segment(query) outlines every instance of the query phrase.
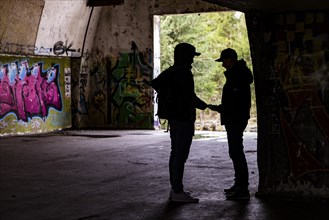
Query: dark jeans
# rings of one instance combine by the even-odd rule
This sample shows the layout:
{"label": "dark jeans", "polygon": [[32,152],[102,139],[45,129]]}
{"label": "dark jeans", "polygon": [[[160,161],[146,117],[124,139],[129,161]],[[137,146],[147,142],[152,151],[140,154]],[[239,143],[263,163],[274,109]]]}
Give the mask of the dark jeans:
{"label": "dark jeans", "polygon": [[249,180],[248,168],[247,163],[244,152],[243,139],[243,133],[247,125],[248,121],[244,122],[243,122],[236,124],[231,124],[225,125],[227,135],[229,150],[229,155],[232,160],[234,168],[235,174],[235,185],[236,185],[242,188],[247,189],[249,184],[248,180]]}
{"label": "dark jeans", "polygon": [[194,122],[190,122],[174,121],[169,121],[170,127],[171,149],[169,164],[170,184],[175,193],[183,192],[184,188],[183,183],[183,179],[185,163],[188,157],[192,141],[194,134]]}

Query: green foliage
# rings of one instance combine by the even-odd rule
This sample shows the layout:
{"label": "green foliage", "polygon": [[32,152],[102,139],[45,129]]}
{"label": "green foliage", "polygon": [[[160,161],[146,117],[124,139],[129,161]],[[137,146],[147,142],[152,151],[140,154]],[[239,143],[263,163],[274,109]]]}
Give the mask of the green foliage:
{"label": "green foliage", "polygon": [[[247,33],[244,14],[233,11],[229,12],[222,12],[195,14],[171,15],[161,16],[160,25],[161,30],[160,34],[161,46],[161,71],[173,64],[173,53],[175,45],[182,42],[187,42],[193,44],[196,48],[198,52],[201,52],[201,56],[195,57],[192,71],[194,75],[195,83],[195,90],[198,96],[208,103],[215,104],[219,104],[220,102],[222,88],[225,82],[225,78],[223,74],[225,70],[220,63],[214,61],[219,58],[221,50],[230,47],[236,50],[239,58],[245,60],[251,69],[251,63],[249,43]],[[252,113],[255,117],[255,109],[253,106]],[[253,104],[255,99],[253,93]]]}

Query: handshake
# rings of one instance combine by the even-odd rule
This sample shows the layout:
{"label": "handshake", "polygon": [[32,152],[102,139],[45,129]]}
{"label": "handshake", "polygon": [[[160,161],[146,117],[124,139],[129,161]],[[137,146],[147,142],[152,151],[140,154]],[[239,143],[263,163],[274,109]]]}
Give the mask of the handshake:
{"label": "handshake", "polygon": [[208,106],[207,107],[212,110],[215,111],[219,112],[220,114],[222,107],[221,105],[214,105],[208,104]]}

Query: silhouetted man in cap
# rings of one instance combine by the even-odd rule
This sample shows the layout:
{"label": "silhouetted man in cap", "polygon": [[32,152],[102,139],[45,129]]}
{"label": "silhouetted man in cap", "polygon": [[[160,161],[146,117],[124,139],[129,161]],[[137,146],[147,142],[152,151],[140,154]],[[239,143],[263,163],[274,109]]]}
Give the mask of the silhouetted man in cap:
{"label": "silhouetted man in cap", "polygon": [[171,189],[169,199],[174,202],[191,203],[199,202],[199,199],[191,196],[192,195],[184,190],[183,179],[185,163],[188,158],[191,145],[195,130],[194,125],[196,118],[196,108],[203,110],[207,108],[207,104],[197,97],[194,90],[194,80],[191,70],[194,57],[200,55],[192,44],[185,43],[181,43],[176,46],[174,52],[174,65],[168,68],[152,81],[152,87],[157,91],[159,91],[163,81],[168,80],[167,84],[168,96],[167,94],[168,104],[168,112],[167,117],[170,128],[171,150],[169,161],[169,169]]}
{"label": "silhouetted man in cap", "polygon": [[242,59],[238,61],[236,51],[230,48],[227,48],[221,52],[221,57],[215,61],[222,62],[222,65],[226,70],[224,74],[226,78],[226,82],[223,87],[221,105],[209,105],[209,108],[220,113],[221,119],[221,124],[224,125],[227,133],[229,151],[229,155],[233,163],[235,174],[235,181],[232,187],[224,190],[227,200],[242,200],[250,198],[248,187],[249,183],[248,182],[249,177],[248,172],[248,168],[243,148],[243,133],[248,123],[250,117],[251,99],[250,85],[253,81],[253,77],[250,69],[246,66],[246,62]]}

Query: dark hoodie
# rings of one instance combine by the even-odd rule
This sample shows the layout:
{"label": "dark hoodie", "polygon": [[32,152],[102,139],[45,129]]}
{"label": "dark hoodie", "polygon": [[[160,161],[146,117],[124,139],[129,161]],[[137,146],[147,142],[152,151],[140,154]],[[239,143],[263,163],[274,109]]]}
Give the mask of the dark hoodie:
{"label": "dark hoodie", "polygon": [[165,85],[166,95],[166,103],[167,119],[171,120],[182,121],[187,121],[194,122],[196,119],[196,108],[204,110],[207,106],[207,104],[197,97],[194,90],[194,81],[190,65],[178,65],[175,63],[174,65],[163,72],[156,78],[152,82],[152,86],[160,95],[163,85]]}
{"label": "dark hoodie", "polygon": [[226,82],[223,88],[221,105],[218,106],[218,110],[221,114],[221,123],[222,125],[242,123],[247,121],[250,117],[251,99],[250,85],[253,81],[253,77],[250,69],[246,66],[246,62],[242,59],[236,62],[234,66],[230,69],[225,71],[224,74],[226,78]]}

